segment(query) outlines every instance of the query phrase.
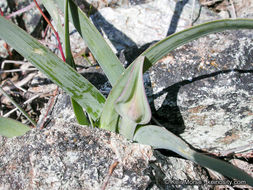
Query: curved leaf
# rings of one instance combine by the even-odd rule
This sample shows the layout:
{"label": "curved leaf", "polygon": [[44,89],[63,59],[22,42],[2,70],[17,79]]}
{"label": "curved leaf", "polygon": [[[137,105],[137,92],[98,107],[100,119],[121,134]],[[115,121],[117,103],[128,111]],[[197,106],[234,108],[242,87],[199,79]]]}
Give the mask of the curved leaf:
{"label": "curved leaf", "polygon": [[123,90],[131,73],[129,72],[132,70],[128,69],[120,76],[120,77],[117,83],[112,89],[109,95],[106,100],[100,119],[100,125],[99,123],[100,128],[101,128],[115,132],[118,125],[119,119],[119,115],[116,111],[114,105],[115,102],[118,98],[122,92],[122,88]]}
{"label": "curved leaf", "polygon": [[155,44],[142,53],[141,56],[146,56],[147,58],[144,65],[144,72],[147,70],[154,64],[164,56],[176,48],[202,36],[212,33],[218,32],[226,30],[237,29],[253,29],[253,19],[223,19],[225,20],[220,20],[209,22],[195,26],[176,33],[171,35]]}
{"label": "curved leaf", "polygon": [[189,145],[187,144],[180,138],[166,129],[166,128],[153,125],[147,125],[141,127],[137,129],[135,134],[134,136],[134,140],[140,143],[150,145],[154,148],[157,149],[167,149],[177,153],[178,154],[190,160],[194,159],[193,155],[194,151],[190,149]]}
{"label": "curved leaf", "polygon": [[[120,80],[124,78],[129,76],[130,71],[137,60],[142,56],[147,56],[147,58],[145,59],[143,68],[144,72],[164,56],[168,54],[168,53],[181,45],[185,44],[188,42],[207,34],[224,30],[231,29],[253,29],[253,19],[235,19],[233,20],[227,19],[223,20],[215,21],[199,25],[182,31],[174,34],[157,43],[153,46],[148,49],[139,56],[126,70],[121,76]],[[105,104],[104,110],[101,117],[100,127],[108,130],[115,131],[118,123],[119,116],[115,110],[113,106],[114,101],[120,94],[119,90],[113,88]],[[121,81],[122,83],[120,88],[123,88],[125,82]]]}
{"label": "curved leaf", "polygon": [[[123,135],[126,134],[127,129],[129,126],[129,131],[134,131],[133,129],[137,125],[132,125],[134,120],[134,123],[138,123],[143,124],[149,122],[151,117],[151,113],[144,89],[142,77],[142,69],[144,60],[144,56],[142,56],[135,60],[135,61],[121,76],[116,84],[111,91],[106,101],[100,120],[100,127],[112,131],[116,131],[118,125],[120,122],[120,132],[123,132]],[[119,113],[123,119],[124,118],[123,122],[119,117]],[[127,135],[127,139],[128,138],[133,135]]]}
{"label": "curved leaf", "polygon": [[17,136],[19,136],[23,135],[31,129],[26,125],[12,119],[8,118],[0,117],[0,135],[10,138]]}
{"label": "curved leaf", "polygon": [[70,40],[69,27],[68,4],[68,0],[65,0],[65,4],[64,21],[64,27],[65,31],[64,40],[66,59],[66,63],[67,63],[73,68],[76,70],[75,62],[74,61],[71,50]]}
{"label": "curved leaf", "polygon": [[228,177],[233,178],[240,180],[246,181],[249,185],[253,186],[253,179],[250,175],[238,168],[228,163],[223,161],[197,152],[193,150],[181,139],[172,133],[167,130],[163,127],[156,126],[152,125],[146,125],[148,126],[143,126],[136,130],[136,132],[134,136],[134,140],[138,142],[143,144],[150,145],[156,149],[167,149],[177,153],[178,154],[187,159],[199,164],[200,165],[209,168],[218,172]]}
{"label": "curved leaf", "polygon": [[145,57],[141,56],[135,63],[131,69],[130,74],[126,83],[120,95],[117,99],[114,104],[116,111],[122,116],[120,117],[125,117],[139,124],[145,124],[149,122],[151,118],[151,112],[147,98],[145,92],[143,81],[143,64]]}

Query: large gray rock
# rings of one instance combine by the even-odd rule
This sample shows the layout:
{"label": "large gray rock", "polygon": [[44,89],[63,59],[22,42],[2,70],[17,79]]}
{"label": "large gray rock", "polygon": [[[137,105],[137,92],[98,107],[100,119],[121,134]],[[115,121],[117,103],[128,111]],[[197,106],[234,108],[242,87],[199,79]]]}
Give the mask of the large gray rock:
{"label": "large gray rock", "polygon": [[[174,189],[181,188],[191,189],[195,186],[184,184],[176,184],[176,181],[183,180],[187,180],[192,181],[196,180],[204,182],[208,180],[205,169],[201,168],[189,161],[179,158],[171,157],[167,158],[158,152],[153,152],[150,146],[142,145],[130,142],[119,135],[103,130],[73,124],[73,116],[67,95],[60,95],[59,99],[52,114],[54,117],[57,112],[57,117],[53,118],[44,130],[34,129],[21,137],[10,139],[0,137],[1,142],[0,151],[0,189],[6,190],[11,189],[83,189],[101,189],[108,180],[107,189],[113,189],[117,190],[122,189]],[[115,162],[119,162],[110,178],[109,170]],[[207,186],[196,186],[195,189],[203,189]]]}
{"label": "large gray rock", "polygon": [[[190,26],[199,13],[200,5],[196,2],[193,8],[193,1],[191,0],[176,1],[172,0],[155,0],[157,1],[152,1],[145,4],[141,4],[124,8],[120,7],[115,9],[108,7],[102,9],[97,13],[91,16],[91,19],[107,40],[116,53],[122,51],[120,50],[138,47],[160,40],[173,33],[187,28]],[[203,8],[201,14],[202,14],[198,21],[198,23],[220,18],[207,9]]]}
{"label": "large gray rock", "polygon": [[[213,180],[227,180],[226,178],[209,171],[189,161],[176,157],[171,153],[166,156],[157,151],[153,151],[150,146],[133,143],[128,141],[121,136],[111,132],[99,129],[95,129],[84,126],[77,125],[71,107],[69,97],[64,94],[58,96],[56,104],[51,114],[50,121],[43,130],[37,129],[33,129],[24,136],[11,139],[0,137],[0,190],[17,189],[75,189],[79,190],[102,189],[107,182],[106,189],[115,190],[126,189],[130,190],[135,189],[149,189],[153,190],[164,189],[213,189],[215,185],[207,185]],[[118,164],[112,172],[110,177],[110,172],[112,166],[116,161]],[[232,187],[227,185],[220,186],[221,187]]]}
{"label": "large gray rock", "polygon": [[174,132],[181,135],[185,140],[196,148],[205,149],[216,152],[250,144],[253,140],[252,130],[253,118],[252,112],[253,106],[253,92],[252,37],[252,31],[242,30],[244,31],[232,31],[210,35],[202,38],[177,49],[165,57],[149,70],[149,74],[152,86],[154,100],[152,102],[154,110],[153,113],[157,120]]}
{"label": "large gray rock", "polygon": [[149,178],[144,171],[147,167],[147,165],[152,156],[152,152],[150,147],[136,144],[131,144],[120,136],[103,130],[94,129],[69,123],[63,123],[57,122],[52,127],[41,130],[33,130],[26,135],[12,140],[1,138],[0,161],[1,165],[0,180],[0,189],[83,189],[101,189],[109,176],[109,168],[116,161],[120,162],[112,176],[109,180],[108,189],[144,189],[148,186]]}

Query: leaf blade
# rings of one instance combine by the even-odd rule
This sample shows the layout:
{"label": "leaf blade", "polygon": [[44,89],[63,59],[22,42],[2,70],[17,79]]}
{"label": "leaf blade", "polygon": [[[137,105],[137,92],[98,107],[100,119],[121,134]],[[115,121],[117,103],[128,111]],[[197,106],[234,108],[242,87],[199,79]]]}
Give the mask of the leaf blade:
{"label": "leaf blade", "polygon": [[26,125],[12,119],[8,118],[0,117],[0,135],[4,136],[8,138],[16,137],[17,136],[21,136],[23,135],[31,129]]}
{"label": "leaf blade", "polygon": [[76,70],[76,68],[74,60],[72,55],[70,41],[69,26],[69,22],[68,17],[69,19],[68,12],[68,0],[65,0],[65,4],[64,25],[65,32],[64,39],[65,50],[66,58],[66,63],[67,63],[73,68]]}
{"label": "leaf blade", "polygon": [[[144,106],[145,108],[141,110],[141,114],[136,114],[142,119],[136,122],[135,120],[135,123],[146,123],[150,120],[151,116],[151,112],[147,101],[143,84],[142,75],[142,69],[144,60],[144,56],[141,56],[128,68],[125,71],[120,77],[118,81],[114,87],[112,89],[107,99],[101,115],[100,122],[100,128],[106,129],[112,131],[116,131],[118,126],[120,120],[119,115],[119,113],[120,113],[122,117],[127,117],[127,110],[123,111],[122,106],[128,106],[126,107],[130,106],[124,103],[128,102],[128,97],[131,97],[135,92],[134,88],[133,90],[132,88],[130,94],[129,94],[125,92],[122,91],[125,91],[129,90],[125,88],[129,80],[132,76],[132,72],[134,69],[135,64],[137,64],[137,79],[135,80],[139,80],[139,85],[141,92],[141,101],[144,105],[140,105],[140,107]],[[127,129],[122,130],[122,128],[125,123],[126,122],[120,122],[123,125],[118,127],[121,128],[121,131],[127,131]],[[133,115],[128,117],[128,120],[132,120],[133,121],[135,116]],[[115,108],[115,103],[118,110],[118,114]],[[126,97],[120,95],[124,95],[125,94],[123,93],[125,93]],[[131,126],[135,126],[133,125],[131,124]]]}
{"label": "leaf blade", "polygon": [[88,127],[89,123],[89,122],[84,112],[82,107],[72,98],[71,99],[72,106],[77,122],[81,125],[87,125]]}
{"label": "leaf blade", "polygon": [[253,29],[253,19],[225,19],[221,20],[218,20],[198,25],[184,30],[171,35],[155,44],[142,53],[141,56],[146,56],[148,61],[145,61],[144,68],[144,72],[146,71],[154,64],[164,56],[176,48],[200,37],[208,34],[222,31],[226,30],[239,29]]}
{"label": "leaf blade", "polygon": [[[115,85],[119,77],[122,73],[124,71],[124,67],[103,38],[96,28],[85,14],[79,7],[77,7],[73,0],[69,0],[70,9],[69,14],[70,20],[74,25],[77,30],[84,40],[94,56],[103,70],[113,87]],[[54,0],[62,11],[64,10],[62,3],[62,0]]]}
{"label": "leaf blade", "polygon": [[[135,63],[131,69],[130,74],[127,78],[128,78],[126,83],[120,95],[115,101],[114,105],[116,110],[121,116],[122,117],[126,117],[136,123],[141,124],[145,124],[149,122],[151,118],[151,112],[147,98],[145,92],[145,90],[143,82],[143,65],[145,58],[144,56],[141,56]],[[123,79],[118,79],[121,80]]]}
{"label": "leaf blade", "polygon": [[[65,30],[64,42],[65,46],[66,62],[67,63],[73,68],[76,70],[76,68],[74,60],[72,55],[70,42],[69,27],[69,22],[68,17],[69,19],[68,12],[68,0],[65,0],[65,22],[64,26]],[[81,125],[89,125],[88,119],[87,118],[84,112],[82,107],[72,98],[71,99],[72,107],[76,118],[78,123]]]}
{"label": "leaf blade", "polygon": [[163,127],[156,126],[152,125],[145,125],[136,130],[134,138],[137,142],[144,144],[149,145],[156,149],[165,149],[173,151],[187,159],[192,161],[202,166],[209,168],[218,172],[226,176],[231,178],[235,178],[240,180],[245,181],[250,185],[253,186],[253,178],[248,174],[242,170],[228,163],[223,161],[197,152],[191,149],[183,140],[167,130]]}
{"label": "leaf blade", "polygon": [[24,31],[15,25],[16,24],[11,23],[1,16],[0,17],[0,24],[1,28],[0,33],[0,38],[4,40],[11,46],[15,49],[30,62],[41,71],[47,75],[50,79],[58,85],[80,104],[83,107],[89,112],[94,120],[98,119],[101,113],[105,100],[104,96],[88,81],[67,64],[60,59],[48,49],[42,45],[35,39],[30,36]]}

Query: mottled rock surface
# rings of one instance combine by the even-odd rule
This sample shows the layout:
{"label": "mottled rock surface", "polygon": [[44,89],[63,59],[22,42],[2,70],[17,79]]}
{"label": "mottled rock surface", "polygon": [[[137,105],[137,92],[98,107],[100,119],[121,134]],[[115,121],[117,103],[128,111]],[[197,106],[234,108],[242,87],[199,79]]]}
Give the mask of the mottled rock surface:
{"label": "mottled rock surface", "polygon": [[55,123],[53,127],[43,130],[35,130],[22,137],[11,140],[1,138],[0,161],[1,172],[0,173],[0,189],[88,189],[101,189],[107,178],[110,166],[116,161],[121,162],[109,180],[108,189],[145,189],[150,179],[144,172],[152,155],[151,147],[134,144],[132,145],[121,137],[103,130],[93,129],[76,125],[69,123]]}
{"label": "mottled rock surface", "polygon": [[154,113],[156,118],[169,129],[182,136],[187,142],[197,148],[219,151],[233,148],[244,145],[250,144],[253,140],[252,130],[253,120],[252,109],[253,111],[253,63],[252,56],[253,52],[252,37],[252,31],[243,30],[241,31],[232,31],[214,34],[201,38],[174,51],[161,60],[153,67],[149,71],[152,87],[154,100],[153,104],[155,109]]}
{"label": "mottled rock surface", "polygon": [[[166,158],[158,152],[153,152],[150,146],[131,143],[121,136],[107,131],[80,126],[69,122],[65,122],[65,117],[58,113],[59,118],[54,119],[44,130],[34,129],[21,137],[10,139],[0,137],[1,142],[0,155],[0,189],[75,189],[79,190],[101,189],[108,180],[107,189],[113,189],[117,190],[122,189],[165,189],[163,188],[176,189],[180,188],[192,189],[194,186],[180,185],[172,184],[177,180],[192,180],[204,181],[208,180],[205,169],[201,168],[189,161],[178,158]],[[109,173],[110,168],[115,162],[119,162],[110,178]],[[68,116],[68,103],[65,109],[61,106],[61,110]],[[195,189],[201,189],[208,186],[195,186]],[[57,103],[56,107],[62,105]]]}

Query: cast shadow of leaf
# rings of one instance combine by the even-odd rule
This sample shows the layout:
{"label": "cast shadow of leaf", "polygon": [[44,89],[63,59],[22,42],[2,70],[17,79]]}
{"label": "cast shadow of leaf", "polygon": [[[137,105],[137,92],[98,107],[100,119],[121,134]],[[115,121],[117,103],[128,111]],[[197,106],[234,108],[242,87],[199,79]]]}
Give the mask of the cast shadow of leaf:
{"label": "cast shadow of leaf", "polygon": [[158,93],[151,96],[153,100],[165,94],[167,94],[162,103],[159,109],[155,110],[154,103],[154,102],[151,103],[151,107],[153,115],[158,121],[160,123],[166,127],[169,130],[175,134],[178,135],[184,132],[185,128],[184,121],[180,111],[180,109],[177,103],[178,102],[178,98],[179,90],[185,86],[201,80],[210,78],[223,74],[227,74],[231,72],[235,72],[239,74],[240,76],[240,74],[249,73],[247,74],[253,73],[253,70],[230,69],[229,69],[227,70],[223,70],[207,74],[204,74],[200,76],[192,78],[191,80],[184,80],[174,84],[164,89]]}

